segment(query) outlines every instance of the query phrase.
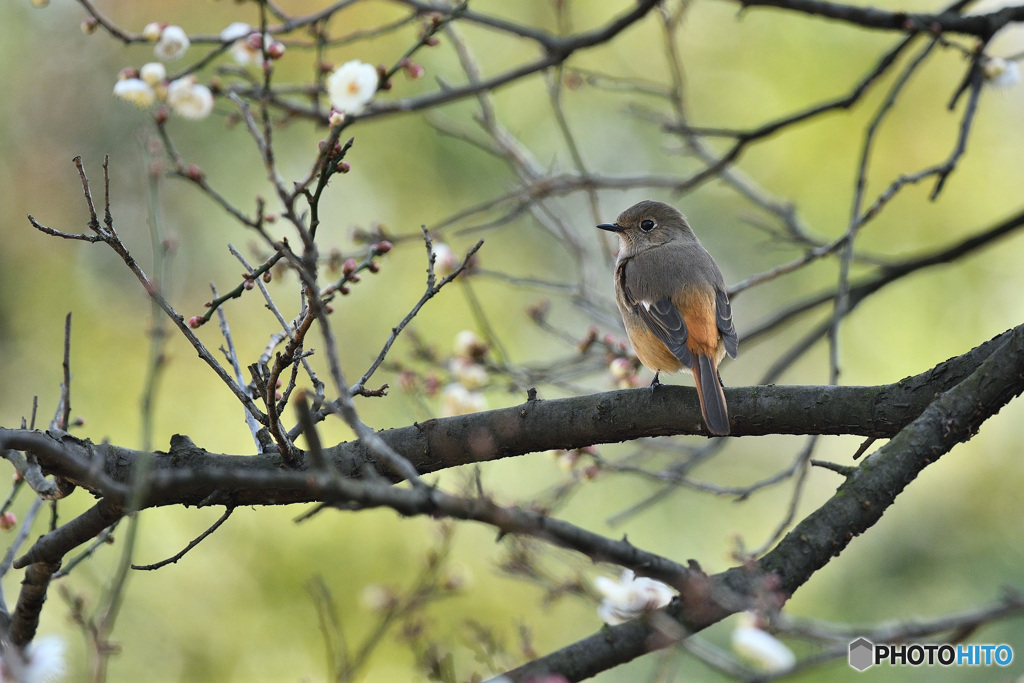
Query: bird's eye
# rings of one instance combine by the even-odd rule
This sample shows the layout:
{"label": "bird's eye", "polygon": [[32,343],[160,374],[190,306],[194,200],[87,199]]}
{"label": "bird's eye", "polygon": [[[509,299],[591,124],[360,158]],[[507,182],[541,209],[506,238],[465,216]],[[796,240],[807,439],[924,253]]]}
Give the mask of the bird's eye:
{"label": "bird's eye", "polygon": [[646,219],[640,222],[640,229],[644,232],[649,232],[654,229],[656,224],[652,219]]}

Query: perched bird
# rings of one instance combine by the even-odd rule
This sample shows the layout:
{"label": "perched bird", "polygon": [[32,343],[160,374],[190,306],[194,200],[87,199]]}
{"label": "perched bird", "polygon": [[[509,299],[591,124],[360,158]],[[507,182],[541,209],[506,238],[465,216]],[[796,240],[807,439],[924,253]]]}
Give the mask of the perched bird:
{"label": "perched bird", "polygon": [[630,342],[643,365],[656,373],[652,386],[658,386],[660,372],[690,371],[694,376],[702,414],[709,432],[716,435],[729,435],[730,421],[717,365],[727,352],[734,359],[737,355],[738,342],[723,276],[715,261],[700,243],[684,216],[671,205],[646,199],[622,212],[614,223],[599,224],[597,228],[617,232],[620,242],[614,277],[616,299]]}

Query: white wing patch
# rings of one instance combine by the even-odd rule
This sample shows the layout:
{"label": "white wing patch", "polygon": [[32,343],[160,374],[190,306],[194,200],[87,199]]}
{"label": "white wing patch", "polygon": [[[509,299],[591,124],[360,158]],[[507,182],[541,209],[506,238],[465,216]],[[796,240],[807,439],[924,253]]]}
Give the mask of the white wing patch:
{"label": "white wing patch", "polygon": [[644,300],[640,302],[644,309],[648,311],[650,310],[652,304],[648,301]]}

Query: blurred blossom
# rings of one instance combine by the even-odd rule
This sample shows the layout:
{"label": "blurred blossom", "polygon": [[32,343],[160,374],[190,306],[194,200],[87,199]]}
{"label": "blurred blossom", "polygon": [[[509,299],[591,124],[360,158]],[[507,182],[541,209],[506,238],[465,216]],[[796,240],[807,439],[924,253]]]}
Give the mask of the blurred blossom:
{"label": "blurred blossom", "polygon": [[604,597],[598,609],[598,615],[606,624],[615,625],[632,619],[645,613],[666,606],[675,595],[674,591],[664,583],[645,577],[637,578],[632,570],[624,570],[618,580],[598,576],[594,581],[596,588]]}
{"label": "blurred blossom", "polygon": [[486,368],[465,357],[456,357],[450,362],[449,368],[455,380],[468,389],[472,390],[479,389],[487,383],[488,375]]}
{"label": "blurred blossom", "polygon": [[455,336],[454,345],[454,351],[456,355],[471,358],[480,358],[486,353],[488,346],[476,333],[471,330],[462,330]]}
{"label": "blurred blossom", "polygon": [[[21,675],[17,680],[21,683],[45,683],[58,680],[65,673],[64,646],[63,640],[56,636],[42,636],[35,639],[28,647],[25,653],[25,660]],[[6,666],[0,661],[0,683],[8,679],[9,673]]]}
{"label": "blurred blossom", "polygon": [[142,66],[139,73],[141,79],[151,86],[156,86],[166,79],[166,68],[161,62],[150,62]]}
{"label": "blurred blossom", "polygon": [[443,278],[453,273],[459,264],[459,260],[453,250],[446,244],[442,242],[435,242],[432,246],[432,250],[435,260],[434,269],[437,276]]}
{"label": "blurred blossom", "polygon": [[446,386],[442,392],[443,404],[443,414],[448,417],[479,412],[486,409],[486,400],[482,393],[470,390],[458,383],[453,383]]}
{"label": "blurred blossom", "polygon": [[982,73],[987,83],[991,86],[998,88],[1008,88],[1014,86],[1019,82],[1021,77],[1019,67],[1015,61],[1009,61],[1000,57],[983,57],[981,65]]}
{"label": "blurred blossom", "polygon": [[269,58],[276,58],[282,56],[285,48],[283,44],[273,39],[272,35],[268,33],[262,36],[255,32],[251,32],[233,44],[230,51],[235,62],[242,66],[261,63],[263,59],[264,45],[266,45],[266,53]]}
{"label": "blurred blossom", "polygon": [[17,525],[17,518],[14,512],[8,511],[0,515],[0,530],[9,530],[13,528]]}
{"label": "blurred blossom", "polygon": [[154,52],[159,59],[166,61],[171,61],[179,59],[183,56],[189,47],[190,43],[188,36],[180,26],[170,25],[163,29],[157,42],[154,48]]}
{"label": "blurred blossom", "polygon": [[253,32],[253,28],[248,24],[244,22],[235,22],[230,24],[222,30],[219,37],[225,43],[234,41],[246,38],[249,34]]}
{"label": "blurred blossom", "polygon": [[155,101],[155,93],[152,87],[140,78],[127,78],[118,81],[113,90],[113,94],[120,99],[127,101],[141,108],[146,108],[152,105]]}
{"label": "blurred blossom", "polygon": [[360,594],[360,600],[365,607],[373,611],[384,611],[394,606],[397,601],[397,597],[391,589],[381,584],[369,584],[364,586]]}
{"label": "blurred blossom", "polygon": [[733,651],[743,659],[763,672],[768,673],[776,673],[788,670],[794,666],[796,660],[791,650],[775,637],[758,627],[758,618],[756,613],[746,612],[740,616],[739,624],[732,634],[731,640]]}
{"label": "blurred blossom", "polygon": [[162,24],[155,22],[151,22],[146,24],[142,31],[143,38],[151,42],[157,42],[160,38],[163,28]]}
{"label": "blurred blossom", "polygon": [[356,60],[352,60],[335,69],[327,78],[326,87],[332,107],[342,112],[349,113],[358,113],[375,96],[379,81],[377,69],[372,65]]}
{"label": "blurred blossom", "polygon": [[566,450],[553,451],[557,464],[562,471],[567,474],[571,473],[580,459],[580,451],[576,449],[565,451]]}
{"label": "blurred blossom", "polygon": [[170,83],[167,89],[167,102],[174,113],[185,118],[197,120],[204,118],[210,114],[213,108],[213,96],[209,88],[196,82],[194,76],[187,76]]}

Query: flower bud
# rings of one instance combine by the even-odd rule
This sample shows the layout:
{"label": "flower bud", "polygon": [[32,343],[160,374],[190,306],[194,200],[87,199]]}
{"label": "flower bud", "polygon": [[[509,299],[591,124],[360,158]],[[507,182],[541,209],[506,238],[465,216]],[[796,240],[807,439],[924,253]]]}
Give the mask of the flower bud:
{"label": "flower bud", "polygon": [[155,22],[151,22],[146,24],[142,31],[142,36],[150,42],[157,42],[159,39],[165,25],[163,24]]}
{"label": "flower bud", "polygon": [[17,517],[12,511],[8,511],[0,515],[0,529],[7,531],[13,528],[17,525]]}

